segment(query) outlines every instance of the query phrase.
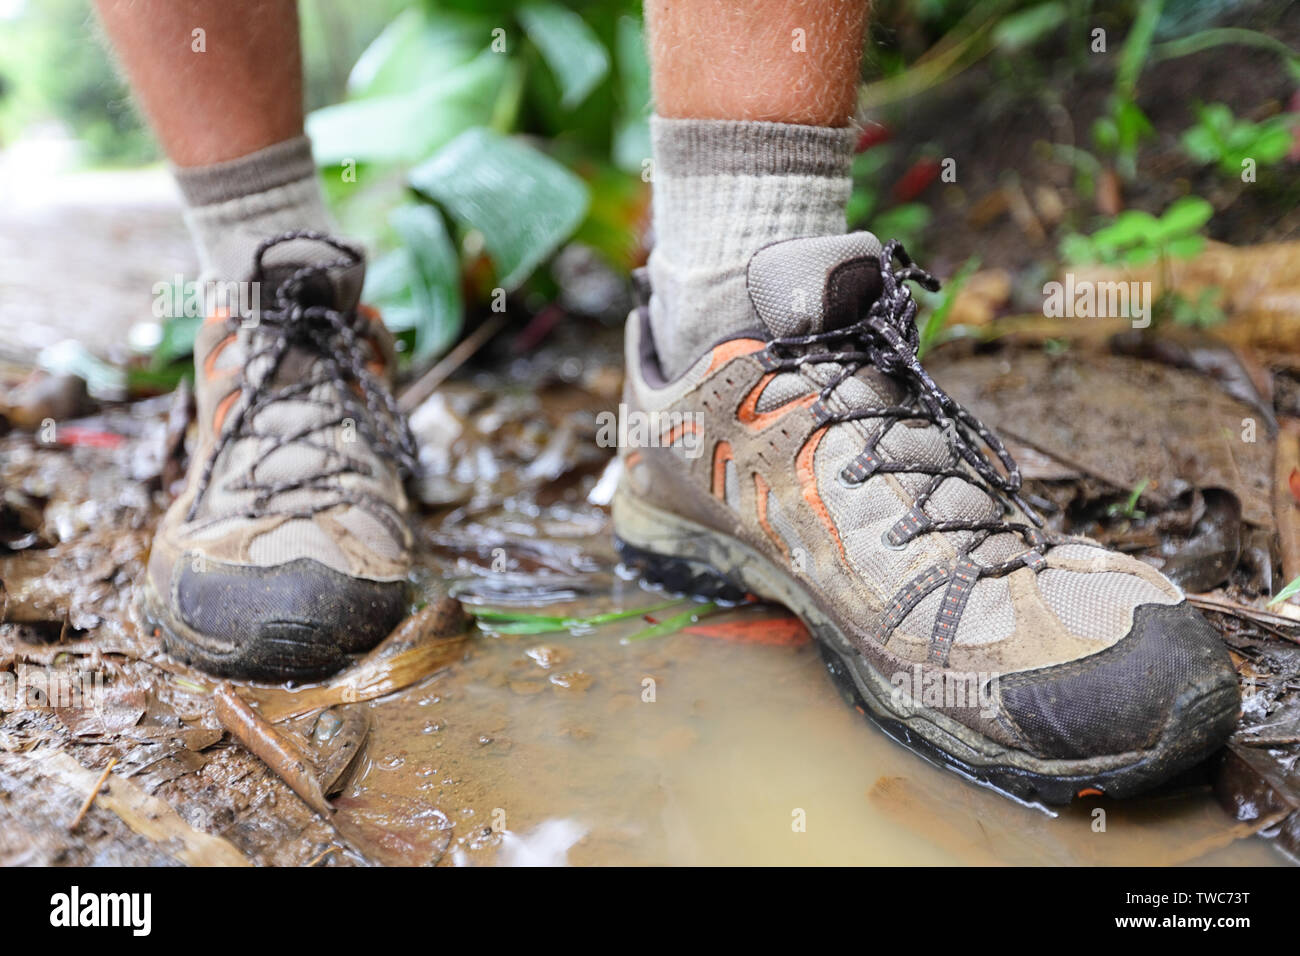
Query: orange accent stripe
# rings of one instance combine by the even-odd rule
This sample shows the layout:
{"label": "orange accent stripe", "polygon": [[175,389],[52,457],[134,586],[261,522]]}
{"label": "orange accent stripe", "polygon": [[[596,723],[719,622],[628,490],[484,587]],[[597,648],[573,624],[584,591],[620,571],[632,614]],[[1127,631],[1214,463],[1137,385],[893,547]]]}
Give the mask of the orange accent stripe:
{"label": "orange accent stripe", "polygon": [[697,435],[700,431],[700,426],[696,423],[692,421],[687,421],[673,428],[668,435],[665,442],[665,446],[670,446],[675,445],[677,441],[684,433],[689,432]]}
{"label": "orange accent stripe", "polygon": [[817,398],[815,393],[793,399],[780,407],[761,413],[757,412],[756,407],[762,392],[777,373],[770,372],[765,374],[746,396],[737,411],[737,417],[741,424],[754,431],[760,431],[766,428],[782,417],[791,412],[811,405]]}
{"label": "orange accent stripe", "polygon": [[815,452],[826,431],[818,429],[808,440],[798,454],[796,461],[796,473],[805,499],[826,527],[835,543],[846,566],[849,562],[842,540],[825,504],[817,491],[816,479],[814,469]]}
{"label": "orange accent stripe", "polygon": [[726,493],[726,464],[734,459],[730,444],[724,441],[719,441],[715,447],[713,463],[713,476],[712,489],[714,496],[721,500],[725,501]]}
{"label": "orange accent stripe", "polygon": [[759,340],[751,339],[734,339],[721,344],[712,350],[710,365],[706,371],[706,375],[711,373],[734,358],[754,353],[765,347],[765,343]]}
{"label": "orange accent stripe", "polygon": [[642,458],[642,453],[638,450],[629,453],[625,458],[626,467],[630,468],[634,467],[640,463]]}
{"label": "orange accent stripe", "polygon": [[216,372],[215,367],[216,361],[220,354],[228,345],[236,340],[237,335],[232,333],[214,346],[205,359],[203,365],[205,375],[209,378],[215,377]]}
{"label": "orange accent stripe", "polygon": [[214,414],[213,421],[213,435],[216,436],[220,434],[226,417],[230,409],[241,394],[240,390],[236,389],[224,397],[218,405]]}
{"label": "orange accent stripe", "polygon": [[769,487],[760,474],[754,473],[754,478],[757,501],[757,513],[760,526],[786,559],[790,559],[790,552],[785,542],[771,525],[768,519],[768,496],[770,492]]}
{"label": "orange accent stripe", "polygon": [[206,317],[205,324],[215,324],[224,322],[230,317],[228,308],[221,306],[214,309],[212,313]]}
{"label": "orange accent stripe", "polygon": [[378,310],[371,306],[364,304],[357,305],[357,312],[372,322],[382,322],[382,317]]}

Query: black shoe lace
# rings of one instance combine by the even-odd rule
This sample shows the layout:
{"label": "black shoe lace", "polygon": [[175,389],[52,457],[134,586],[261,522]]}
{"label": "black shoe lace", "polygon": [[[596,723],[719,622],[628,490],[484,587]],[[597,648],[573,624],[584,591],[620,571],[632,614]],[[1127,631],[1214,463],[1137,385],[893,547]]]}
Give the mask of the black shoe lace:
{"label": "black shoe lace", "polygon": [[[325,466],[315,474],[273,482],[255,480],[256,462],[224,486],[230,491],[252,491],[257,493],[245,515],[251,517],[267,514],[271,500],[292,490],[309,489],[334,493],[303,507],[275,512],[294,517],[309,517],[336,504],[348,503],[363,507],[387,522],[387,507],[338,486],[336,478],[349,473],[374,477],[371,465],[324,442],[311,440],[318,433],[347,426],[349,422],[379,456],[395,462],[402,478],[418,472],[418,454],[415,440],[389,389],[367,369],[364,340],[371,320],[353,308],[340,310],[311,302],[307,292],[313,281],[329,281],[329,272],[361,264],[361,251],[328,235],[306,230],[285,233],[262,242],[254,256],[253,281],[265,279],[264,256],[275,245],[301,239],[324,243],[340,254],[337,259],[300,267],[277,285],[272,306],[263,308],[250,330],[250,347],[239,382],[242,400],[216,437],[215,448],[206,461],[186,520],[193,520],[224,447],[244,437],[266,441],[261,458],[287,444],[302,443],[325,455]],[[257,412],[287,398],[307,402],[334,412],[320,421],[283,435],[256,430]],[[274,385],[282,361],[297,348],[318,358],[308,378],[283,385]],[[311,399],[313,389],[332,384],[335,397],[329,403]],[[233,315],[226,321],[232,335],[240,331],[240,316]],[[264,367],[256,383],[250,381],[246,370],[258,364]],[[360,396],[347,384],[356,383]]]}
{"label": "black shoe lace", "polygon": [[[938,291],[939,280],[914,264],[899,241],[890,240],[880,254],[883,292],[857,323],[813,334],[770,340],[761,359],[768,370],[794,371],[809,365],[832,363],[841,368],[824,386],[812,408],[819,425],[869,419],[883,420],[859,455],[840,474],[846,484],[859,484],[875,473],[928,475],[931,480],[914,497],[912,511],[887,534],[885,544],[896,549],[924,532],[976,532],[976,536],[963,551],[968,554],[992,533],[1011,532],[1020,535],[1032,551],[1015,559],[982,569],[983,575],[999,575],[1038,560],[1047,542],[1041,517],[1020,497],[1021,479],[1020,468],[997,436],[935,383],[918,359],[920,333],[915,320],[918,307],[906,283],[913,280],[929,291]],[[879,443],[897,423],[917,420],[925,420],[941,428],[949,446],[976,474],[954,467],[883,460],[876,452]],[[1034,524],[999,519],[934,521],[924,512],[924,505],[947,478],[956,478],[974,485],[1002,504],[1008,497]],[[867,364],[904,385],[911,396],[907,404],[833,409],[830,404],[836,389]],[[1001,463],[1005,475],[993,462]]]}

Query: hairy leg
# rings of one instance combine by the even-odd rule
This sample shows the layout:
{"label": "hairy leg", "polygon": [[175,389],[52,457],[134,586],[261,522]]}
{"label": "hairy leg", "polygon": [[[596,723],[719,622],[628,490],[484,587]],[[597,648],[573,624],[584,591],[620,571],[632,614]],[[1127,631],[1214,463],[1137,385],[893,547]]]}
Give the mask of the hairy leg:
{"label": "hairy leg", "polygon": [[655,105],[660,116],[676,118],[749,120],[832,127],[847,126],[853,115],[869,0],[648,0],[644,7],[649,31]]}
{"label": "hairy leg", "polygon": [[180,168],[224,162],[299,136],[303,129],[303,94],[296,0],[96,0],[100,18],[139,102],[171,162]]}

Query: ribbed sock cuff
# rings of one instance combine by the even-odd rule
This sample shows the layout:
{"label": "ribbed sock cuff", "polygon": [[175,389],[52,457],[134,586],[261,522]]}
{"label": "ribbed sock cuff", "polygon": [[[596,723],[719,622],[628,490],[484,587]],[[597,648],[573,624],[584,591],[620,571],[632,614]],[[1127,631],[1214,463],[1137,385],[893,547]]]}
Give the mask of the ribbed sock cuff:
{"label": "ribbed sock cuff", "polygon": [[275,189],[300,180],[314,177],[315,169],[310,140],[304,135],[273,145],[236,159],[199,167],[173,167],[173,174],[187,205],[192,207],[216,204]]}
{"label": "ribbed sock cuff", "polygon": [[767,122],[662,118],[656,115],[650,121],[656,175],[685,176],[723,175],[778,175],[844,177],[849,175],[853,155],[854,131],[848,128],[832,128]]}

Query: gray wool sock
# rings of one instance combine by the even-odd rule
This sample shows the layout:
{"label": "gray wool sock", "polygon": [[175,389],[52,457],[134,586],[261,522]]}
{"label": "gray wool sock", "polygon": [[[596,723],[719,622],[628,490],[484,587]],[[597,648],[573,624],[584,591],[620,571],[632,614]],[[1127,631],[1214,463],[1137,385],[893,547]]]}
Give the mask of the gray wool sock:
{"label": "gray wool sock", "polygon": [[[309,138],[302,135],[230,161],[198,167],[172,169],[185,203],[184,217],[199,250],[204,279],[243,281],[249,278],[256,247],[264,240],[291,230],[332,231],[332,225],[316,175]],[[332,253],[318,244],[290,242],[295,261],[309,262]],[[276,254],[282,261],[289,249],[277,246]]]}
{"label": "gray wool sock", "polygon": [[671,378],[686,370],[717,338],[758,325],[745,285],[745,270],[752,253],[772,242],[799,237],[843,234],[846,230],[845,211],[851,189],[850,169],[854,136],[851,129],[749,121],[674,119],[653,116],[651,124],[654,163],[653,214],[655,242],[648,264],[652,293],[650,305],[651,328],[664,372]]}

